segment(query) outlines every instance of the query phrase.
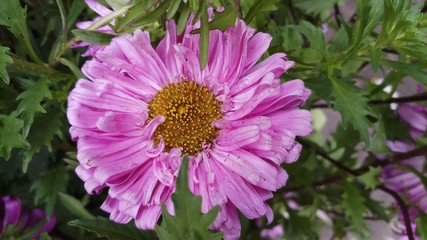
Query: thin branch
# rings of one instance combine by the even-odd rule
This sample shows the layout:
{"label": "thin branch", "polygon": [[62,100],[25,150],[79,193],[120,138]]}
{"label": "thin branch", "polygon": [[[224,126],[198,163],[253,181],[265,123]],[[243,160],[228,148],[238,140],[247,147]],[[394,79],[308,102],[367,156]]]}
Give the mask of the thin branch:
{"label": "thin branch", "polygon": [[[387,99],[383,100],[372,100],[368,101],[368,104],[373,105],[381,105],[393,103],[404,103],[409,102],[426,101],[427,99],[427,94],[423,93],[425,94],[419,94],[411,96],[406,97],[394,98]],[[314,104],[316,105],[312,105],[311,108],[328,108],[330,107],[326,104]]]}
{"label": "thin branch", "polygon": [[408,210],[406,205],[402,198],[400,197],[398,193],[384,186],[380,186],[377,188],[387,193],[394,198],[399,207],[402,214],[406,230],[406,233],[409,240],[414,240],[414,235],[412,229],[411,222]]}

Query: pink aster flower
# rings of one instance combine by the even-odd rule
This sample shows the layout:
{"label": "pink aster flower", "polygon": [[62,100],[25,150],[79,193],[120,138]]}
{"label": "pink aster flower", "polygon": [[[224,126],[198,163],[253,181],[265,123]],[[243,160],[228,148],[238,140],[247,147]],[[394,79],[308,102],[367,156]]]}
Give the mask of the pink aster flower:
{"label": "pink aster flower", "polygon": [[46,232],[50,232],[54,227],[56,223],[56,219],[54,215],[51,216],[49,220],[46,221],[46,217],[44,212],[39,209],[33,209],[31,212],[23,208],[21,202],[17,197],[13,196],[2,196],[0,199],[0,238],[5,237],[4,235],[6,230],[9,225],[14,225],[14,233],[18,234],[37,225],[41,221],[46,222],[33,235],[31,239],[37,239],[41,233]]}
{"label": "pink aster flower", "polygon": [[[382,172],[382,178],[387,187],[405,196],[421,210],[422,212],[427,213],[427,193],[420,179],[413,173],[399,168],[393,165],[387,165]],[[424,135],[427,127],[427,112],[424,106],[416,104],[403,104],[398,107],[397,111],[401,119],[407,123],[413,140]],[[391,151],[395,153],[404,153],[415,149],[415,143],[408,141],[387,141],[387,144]],[[426,164],[426,156],[417,156],[400,162],[401,164],[413,167],[416,171],[423,172],[424,164]],[[416,227],[415,220],[419,215],[417,210],[410,206],[408,206],[409,214],[412,222],[411,223],[414,234]],[[406,235],[406,228],[397,233],[403,235],[402,239],[408,239]],[[399,219],[403,222],[401,215]]]}
{"label": "pink aster flower", "polygon": [[77,141],[79,166],[76,171],[85,184],[88,193],[99,192],[104,188],[108,188],[108,196],[101,208],[110,213],[110,219],[119,223],[126,223],[133,219],[140,229],[154,229],[161,214],[161,202],[165,202],[169,212],[175,213],[170,196],[175,190],[176,179],[183,154],[190,154],[189,185],[192,192],[202,197],[202,212],[206,212],[216,205],[220,205],[220,211],[211,229],[219,229],[225,233],[225,239],[235,239],[239,237],[241,228],[237,210],[250,219],[266,216],[272,222],[273,211],[265,201],[273,197],[272,192],[284,186],[288,176],[280,164],[296,162],[302,147],[295,140],[295,136],[308,136],[311,131],[311,115],[309,111],[298,109],[311,94],[300,79],[280,84],[280,76],[295,63],[288,61],[285,54],[277,53],[257,63],[269,46],[271,35],[256,32],[239,20],[224,32],[217,30],[210,31],[209,53],[206,68],[202,70],[199,64],[199,35],[190,33],[197,25],[188,25],[184,33],[177,37],[175,22],[170,20],[167,24],[167,33],[155,50],[151,45],[149,33],[138,30],[131,35],[124,35],[113,39],[110,45],[95,53],[96,58],[86,62],[82,70],[90,80],[80,79],[69,96],[67,116],[72,126],[70,132],[73,139]]}

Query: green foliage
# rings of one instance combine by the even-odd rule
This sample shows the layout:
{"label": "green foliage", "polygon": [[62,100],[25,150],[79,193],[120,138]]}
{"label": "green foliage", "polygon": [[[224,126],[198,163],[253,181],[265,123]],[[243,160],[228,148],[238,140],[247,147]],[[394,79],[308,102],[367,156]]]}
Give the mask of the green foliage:
{"label": "green foliage", "polygon": [[194,196],[189,189],[188,184],[188,170],[189,160],[188,156],[184,156],[181,166],[177,181],[177,185],[175,193],[172,196],[172,200],[174,204],[175,217],[168,213],[165,204],[162,204],[162,213],[163,219],[161,225],[156,227],[156,232],[161,240],[175,240],[179,239],[183,240],[190,239],[221,239],[223,234],[220,232],[214,233],[207,229],[214,222],[219,210],[219,206],[215,207],[205,214],[201,213],[201,197]]}
{"label": "green foliage", "polygon": [[342,196],[342,207],[346,216],[353,222],[355,227],[357,231],[363,231],[366,227],[363,216],[367,209],[365,204],[365,200],[362,196],[362,194],[358,186],[350,182],[346,182],[344,185],[344,193]]}
{"label": "green foliage", "polygon": [[8,116],[6,115],[0,115],[0,156],[6,159],[6,160],[10,158],[11,154],[13,148],[29,148],[30,146],[29,144],[20,133],[24,125],[24,121],[20,119],[16,118],[16,112]]}
{"label": "green foliage", "polygon": [[35,114],[39,112],[46,113],[46,110],[40,105],[44,99],[51,99],[52,97],[49,87],[50,79],[48,78],[42,78],[34,82],[30,82],[31,85],[16,98],[21,101],[17,109],[18,114],[22,114],[24,120],[23,135],[25,138],[27,137],[34,119]]}
{"label": "green foliage", "polygon": [[73,32],[72,33],[82,41],[87,42],[91,44],[98,45],[107,45],[110,43],[111,39],[115,37],[116,36],[109,34],[95,31],[87,30],[75,29],[71,31]]}
{"label": "green foliage", "polygon": [[45,203],[45,208],[46,213],[49,217],[51,215],[55,206],[58,196],[58,192],[65,192],[69,177],[68,173],[66,169],[63,165],[59,165],[49,169],[49,170],[41,174],[39,178],[33,183],[31,187],[31,191],[35,191],[35,197],[34,199],[36,204]]}
{"label": "green foliage", "polygon": [[45,114],[40,115],[33,120],[35,120],[29,133],[27,140],[31,145],[31,147],[29,150],[25,150],[23,154],[24,158],[22,169],[26,173],[28,165],[32,159],[33,155],[39,152],[44,146],[50,151],[52,151],[51,143],[55,136],[62,137],[62,133],[61,128],[63,126],[62,122],[63,114],[61,111],[57,110],[58,111],[52,111]]}
{"label": "green foliage", "polygon": [[73,215],[86,219],[95,219],[95,217],[89,212],[88,212],[79,200],[70,195],[65,193],[60,192],[58,193],[59,197],[59,200],[64,207],[70,211]]}
{"label": "green foliage", "polygon": [[153,239],[152,235],[147,231],[142,231],[137,228],[133,222],[126,224],[121,224],[115,223],[103,217],[99,217],[95,219],[82,219],[74,220],[68,223],[69,225],[77,227],[96,233],[100,237],[107,237],[112,240],[118,240],[125,239],[132,240]]}
{"label": "green foliage", "polygon": [[19,0],[4,0],[0,7],[0,25],[6,26],[11,33],[18,39],[20,43],[24,45],[27,49],[31,57],[34,61],[39,63],[41,62],[34,50],[30,41],[30,37],[28,29],[26,22],[26,13],[27,9],[21,7]]}
{"label": "green foliage", "polygon": [[0,46],[0,78],[7,84],[9,84],[10,80],[9,75],[6,69],[6,65],[12,63],[14,63],[13,62],[12,58],[8,55],[9,50],[10,50],[9,48]]}
{"label": "green foliage", "polygon": [[369,167],[369,171],[358,177],[364,184],[367,189],[375,189],[380,183],[379,176],[381,172],[381,168],[379,167]]}
{"label": "green foliage", "polygon": [[363,141],[367,144],[370,142],[369,137],[368,130],[371,126],[371,122],[367,117],[375,117],[375,115],[367,104],[367,100],[363,93],[357,88],[343,81],[341,81],[335,78],[331,79],[333,87],[332,95],[334,96],[335,100],[335,104],[334,108],[340,112],[341,114],[344,126],[351,123],[359,132]]}

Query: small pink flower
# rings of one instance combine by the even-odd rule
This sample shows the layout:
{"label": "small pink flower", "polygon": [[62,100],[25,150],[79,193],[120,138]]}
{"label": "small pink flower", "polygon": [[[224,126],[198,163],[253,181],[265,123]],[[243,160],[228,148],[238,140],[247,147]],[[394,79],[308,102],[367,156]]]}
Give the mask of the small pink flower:
{"label": "small pink flower", "polygon": [[138,30],[131,35],[124,35],[113,39],[110,45],[95,53],[95,58],[85,63],[82,70],[90,80],[80,79],[69,96],[67,116],[72,126],[70,130],[73,139],[77,141],[80,165],[76,170],[89,193],[98,192],[108,187],[108,196],[101,208],[110,213],[110,220],[122,223],[135,219],[136,225],[142,229],[154,229],[161,214],[161,202],[165,202],[169,212],[175,213],[170,196],[175,191],[176,179],[183,154],[190,154],[189,185],[193,194],[202,196],[202,212],[206,212],[216,205],[220,205],[220,213],[211,228],[223,230],[226,239],[237,239],[240,235],[240,225],[237,210],[251,220],[266,215],[270,222],[273,218],[273,211],[265,201],[273,197],[273,192],[284,186],[288,176],[280,164],[296,162],[302,147],[295,140],[295,136],[308,136],[311,132],[311,115],[309,111],[298,109],[311,94],[300,79],[280,84],[280,76],[295,64],[282,53],[277,53],[257,63],[269,46],[271,35],[257,32],[239,20],[224,32],[217,30],[210,31],[208,60],[206,68],[202,70],[199,64],[199,35],[190,32],[198,26],[189,24],[182,35],[177,36],[175,21],[168,21],[166,35],[155,50],[151,45],[149,33]]}

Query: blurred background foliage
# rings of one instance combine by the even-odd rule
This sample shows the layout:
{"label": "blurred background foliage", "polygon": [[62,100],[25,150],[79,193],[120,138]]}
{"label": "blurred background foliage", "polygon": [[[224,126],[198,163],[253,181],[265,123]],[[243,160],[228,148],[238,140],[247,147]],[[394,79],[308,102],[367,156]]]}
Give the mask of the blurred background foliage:
{"label": "blurred background foliage", "polygon": [[[304,146],[299,162],[285,167],[290,176],[287,186],[280,190],[270,202],[275,213],[273,225],[265,226],[265,221],[250,221],[242,218],[242,239],[259,239],[261,229],[280,224],[284,227],[285,239],[317,239],[326,232],[339,239],[351,234],[361,239],[370,239],[369,221],[391,222],[395,218],[397,209],[374,197],[372,192],[387,191],[378,178],[382,166],[399,161],[399,157],[393,157],[385,144],[386,139],[405,139],[409,137],[407,127],[399,121],[389,104],[399,102],[416,102],[426,105],[427,96],[424,92],[401,98],[394,97],[400,85],[407,80],[427,85],[426,63],[427,59],[425,2],[405,0],[358,0],[354,1],[334,0],[202,0],[133,0],[128,3],[118,0],[102,0],[98,1],[114,10],[111,14],[97,19],[89,30],[75,30],[75,22],[99,17],[81,0],[2,0],[0,7],[0,128],[0,195],[18,195],[27,207],[41,207],[57,216],[58,224],[51,234],[53,239],[89,239],[101,235],[116,239],[152,239],[155,233],[137,231],[133,224],[117,225],[105,219],[106,214],[99,209],[106,193],[90,196],[85,191],[82,183],[73,171],[76,166],[76,145],[70,139],[66,117],[66,102],[68,93],[78,79],[84,77],[79,69],[87,58],[81,58],[84,48],[69,48],[80,40],[99,45],[107,45],[114,35],[94,31],[100,27],[108,25],[119,35],[139,29],[149,30],[154,46],[165,35],[165,20],[175,19],[180,34],[191,14],[202,26],[193,34],[201,34],[201,62],[203,67],[206,62],[210,28],[224,30],[233,25],[236,18],[241,18],[257,30],[271,34],[274,38],[266,55],[283,51],[297,64],[284,75],[283,81],[300,78],[313,92],[305,108],[312,110],[315,130],[312,136],[298,139]],[[325,123],[330,121],[330,109],[338,113],[342,122],[325,133]],[[417,147],[426,156],[427,137],[417,141]],[[209,21],[208,8],[218,9],[214,19]],[[377,154],[384,154],[389,161],[379,162]]]}

